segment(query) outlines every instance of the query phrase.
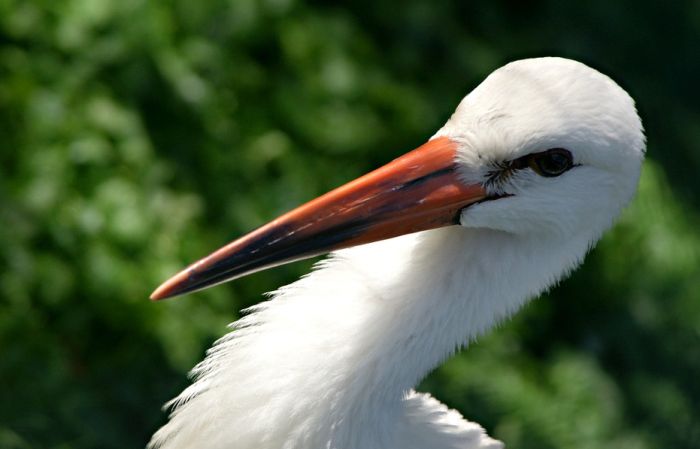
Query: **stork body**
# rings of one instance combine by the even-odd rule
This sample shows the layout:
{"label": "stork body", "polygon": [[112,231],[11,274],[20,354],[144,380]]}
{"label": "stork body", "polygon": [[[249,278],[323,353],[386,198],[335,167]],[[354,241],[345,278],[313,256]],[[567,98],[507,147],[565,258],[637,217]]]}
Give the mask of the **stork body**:
{"label": "stork body", "polygon": [[[460,184],[480,186],[484,193],[478,198],[469,196],[469,205],[456,210],[459,226],[441,227],[337,251],[304,278],[275,292],[271,300],[257,305],[222,338],[194,370],[196,381],[173,401],[171,421],[155,434],[150,447],[169,449],[187,448],[224,449],[497,449],[503,445],[487,436],[479,425],[467,421],[426,394],[412,390],[420,380],[455,351],[519,309],[526,302],[573,270],[634,194],[644,149],[644,138],[632,99],[610,79],[579,63],[556,58],[517,61],[498,70],[462,101],[454,115],[428,145],[453,145],[455,168]],[[196,289],[222,279],[210,269],[204,282],[197,277],[215,264],[217,273],[232,254],[229,250],[190,267],[177,281],[154,295],[159,298],[195,282]],[[393,189],[402,191],[444,175],[444,168]],[[565,154],[571,154],[570,164],[560,173],[546,166]],[[434,201],[432,190],[416,204]]]}

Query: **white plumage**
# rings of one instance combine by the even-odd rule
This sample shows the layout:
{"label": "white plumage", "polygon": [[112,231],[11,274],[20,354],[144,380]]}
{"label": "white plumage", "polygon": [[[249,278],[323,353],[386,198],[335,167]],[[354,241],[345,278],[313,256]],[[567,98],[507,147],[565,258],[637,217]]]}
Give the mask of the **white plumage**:
{"label": "white plumage", "polygon": [[[257,449],[497,449],[503,445],[487,436],[479,425],[467,421],[426,394],[416,393],[412,388],[438,364],[574,269],[635,193],[645,146],[642,127],[631,98],[609,78],[577,62],[556,57],[516,61],[497,70],[461,102],[455,113],[436,135],[457,142],[457,169],[465,184],[482,184],[490,195],[512,195],[471,205],[461,211],[460,225],[429,230],[335,252],[309,275],[273,294],[271,299],[250,309],[248,316],[232,324],[233,331],[219,340],[193,372],[195,382],[170,403],[173,410],[170,421],[152,437],[150,448]],[[573,155],[574,167],[560,176],[545,177],[530,168],[506,169],[494,178],[494,167],[552,148],[565,148]]]}

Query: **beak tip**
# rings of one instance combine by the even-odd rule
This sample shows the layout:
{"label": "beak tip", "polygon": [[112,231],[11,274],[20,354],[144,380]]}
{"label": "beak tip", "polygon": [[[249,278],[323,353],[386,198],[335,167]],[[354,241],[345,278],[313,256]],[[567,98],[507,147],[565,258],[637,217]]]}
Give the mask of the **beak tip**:
{"label": "beak tip", "polygon": [[167,293],[164,288],[166,284],[162,284],[164,285],[159,286],[149,297],[150,300],[155,302],[166,298],[170,296]]}
{"label": "beak tip", "polygon": [[179,273],[166,281],[153,291],[149,298],[153,301],[157,301],[169,298],[178,295],[182,293],[183,279],[182,273]]}

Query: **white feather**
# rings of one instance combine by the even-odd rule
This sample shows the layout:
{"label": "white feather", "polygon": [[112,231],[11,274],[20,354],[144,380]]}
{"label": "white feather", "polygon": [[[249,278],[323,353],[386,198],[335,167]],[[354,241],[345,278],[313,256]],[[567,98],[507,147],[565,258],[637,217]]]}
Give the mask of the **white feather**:
{"label": "white feather", "polygon": [[555,58],[514,62],[495,72],[460,104],[455,114],[439,133],[461,142],[459,161],[465,180],[481,180],[487,163],[553,147],[567,147],[581,166],[558,178],[543,178],[527,170],[499,187],[514,196],[471,206],[462,213],[462,225],[419,233],[334,253],[306,277],[274,293],[271,300],[251,308],[247,316],[232,325],[233,331],[218,342],[193,372],[196,381],[170,404],[173,410],[170,421],[152,437],[150,448],[261,449],[497,449],[503,445],[487,436],[479,425],[467,421],[429,396],[412,391],[415,385],[439,363],[573,270],[634,194],[645,143],[634,105],[625,92],[606,77],[579,63]]}

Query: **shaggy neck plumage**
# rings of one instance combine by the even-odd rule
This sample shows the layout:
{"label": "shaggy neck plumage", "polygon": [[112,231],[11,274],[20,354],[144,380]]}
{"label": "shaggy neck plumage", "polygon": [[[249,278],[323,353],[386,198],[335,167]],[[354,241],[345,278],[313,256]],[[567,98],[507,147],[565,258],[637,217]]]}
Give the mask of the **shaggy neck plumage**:
{"label": "shaggy neck plumage", "polygon": [[365,396],[391,395],[398,399],[458,348],[466,344],[521,307],[526,301],[551,285],[578,264],[588,248],[587,240],[572,240],[557,249],[553,242],[528,235],[526,239],[497,231],[451,227],[359,248],[342,253],[325,268],[331,271],[346,272],[349,266],[365,281],[349,280],[338,285],[360,284],[347,299],[362,302],[365,315],[355,324],[360,327],[340,335],[353,336],[353,345],[359,358],[368,364],[376,363],[376,369],[364,370],[360,367],[351,371],[366,392]]}
{"label": "shaggy neck plumage", "polygon": [[[408,394],[415,385],[445,358],[518,308],[575,266],[587,249],[587,242],[564,245],[543,245],[530,235],[525,239],[501,232],[454,226],[338,252],[308,276],[276,292],[273,299],[254,307],[251,314],[234,324],[236,330],[222,339],[194,371],[199,380],[175,400],[180,405],[170,422],[154,438],[154,442],[166,441],[165,448],[183,447],[196,441],[221,441],[222,448],[236,440],[236,448],[278,447],[298,449],[314,447],[335,449],[338,441],[347,445],[339,449],[364,449],[394,447],[410,416]],[[420,411],[426,415],[420,434],[439,433],[444,430],[429,419],[442,420],[433,409]],[[430,440],[436,449],[440,448],[438,435]],[[454,445],[443,447],[491,447]]]}

